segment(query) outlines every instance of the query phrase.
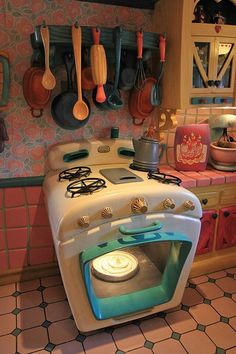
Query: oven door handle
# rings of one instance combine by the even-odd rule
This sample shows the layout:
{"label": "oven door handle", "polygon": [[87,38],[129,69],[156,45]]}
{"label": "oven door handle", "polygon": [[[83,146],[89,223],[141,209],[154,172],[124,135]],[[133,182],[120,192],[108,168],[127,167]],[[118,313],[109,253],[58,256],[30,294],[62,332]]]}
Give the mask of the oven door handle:
{"label": "oven door handle", "polygon": [[120,226],[119,229],[120,232],[125,235],[134,235],[142,233],[153,232],[161,229],[163,225],[158,221],[156,221],[151,225],[146,227],[133,229],[128,229],[123,225]]}

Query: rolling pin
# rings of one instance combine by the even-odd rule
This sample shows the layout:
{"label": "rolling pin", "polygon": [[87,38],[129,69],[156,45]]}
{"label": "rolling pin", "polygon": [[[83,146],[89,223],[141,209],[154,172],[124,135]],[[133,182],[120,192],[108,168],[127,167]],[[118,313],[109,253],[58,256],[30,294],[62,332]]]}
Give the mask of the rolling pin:
{"label": "rolling pin", "polygon": [[99,45],[100,37],[100,29],[96,28],[92,28],[92,32],[93,40],[94,44],[91,46],[90,53],[90,58],[92,73],[93,82],[97,85],[96,101],[100,103],[103,103],[106,99],[106,97],[103,85],[106,83],[107,79],[107,64],[105,51],[103,45]]}

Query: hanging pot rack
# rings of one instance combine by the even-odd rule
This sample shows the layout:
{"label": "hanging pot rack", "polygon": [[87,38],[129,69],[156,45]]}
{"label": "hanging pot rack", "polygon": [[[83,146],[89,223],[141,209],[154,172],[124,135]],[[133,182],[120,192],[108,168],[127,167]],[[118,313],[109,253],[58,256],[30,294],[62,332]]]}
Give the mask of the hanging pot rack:
{"label": "hanging pot rack", "polygon": [[[52,66],[56,66],[62,64],[61,55],[62,52],[72,50],[72,43],[71,26],[67,25],[46,25],[49,29],[50,41],[50,61]],[[32,62],[37,65],[41,65],[44,57],[43,44],[40,32],[40,26],[36,26],[34,31],[31,35],[31,44],[34,52],[33,53]],[[137,49],[136,31],[127,30],[122,27],[122,48],[133,51]],[[160,34],[156,33],[148,32],[143,31],[143,49],[155,51],[159,49],[159,40]],[[107,50],[114,50],[114,32],[115,28],[99,27],[101,31],[100,42],[105,48]],[[92,31],[92,27],[88,26],[81,26],[82,34],[82,47],[89,47],[93,45]]]}

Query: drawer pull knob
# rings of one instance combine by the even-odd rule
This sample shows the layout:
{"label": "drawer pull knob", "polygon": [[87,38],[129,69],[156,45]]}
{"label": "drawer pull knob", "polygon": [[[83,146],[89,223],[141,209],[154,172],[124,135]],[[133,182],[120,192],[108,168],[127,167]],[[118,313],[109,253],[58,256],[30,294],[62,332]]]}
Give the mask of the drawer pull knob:
{"label": "drawer pull knob", "polygon": [[227,218],[230,214],[230,212],[226,211],[224,213],[225,218],[226,216]]}
{"label": "drawer pull knob", "polygon": [[202,204],[207,205],[208,201],[208,199],[206,198],[204,199],[202,199]]}
{"label": "drawer pull knob", "polygon": [[212,216],[213,219],[217,219],[218,215],[215,213],[213,213]]}
{"label": "drawer pull knob", "polygon": [[210,87],[214,86],[214,80],[208,80],[207,85],[208,83],[209,88]]}

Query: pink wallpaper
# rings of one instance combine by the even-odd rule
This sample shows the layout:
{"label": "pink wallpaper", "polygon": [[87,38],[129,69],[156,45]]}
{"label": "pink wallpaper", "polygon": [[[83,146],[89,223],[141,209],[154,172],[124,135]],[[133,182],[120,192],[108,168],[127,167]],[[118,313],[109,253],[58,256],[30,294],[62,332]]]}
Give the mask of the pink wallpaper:
{"label": "pink wallpaper", "polygon": [[[141,28],[150,32],[151,18],[151,11],[90,3],[83,3],[83,1],[67,0],[0,0],[0,36],[1,50],[8,52],[10,64],[10,95],[8,107],[0,108],[0,116],[4,118],[10,140],[5,143],[4,152],[0,154],[0,178],[5,178],[43,175],[45,171],[45,161],[48,148],[51,144],[84,138],[99,137],[109,137],[111,126],[119,126],[121,138],[133,136],[138,137],[142,134],[143,127],[134,127],[127,108],[128,95],[123,93],[124,107],[117,111],[100,112],[91,101],[91,94],[87,95],[91,105],[91,117],[86,126],[78,130],[70,131],[62,129],[55,124],[51,116],[50,103],[41,118],[33,118],[23,96],[22,83],[24,73],[29,66],[32,53],[30,42],[30,35],[34,30],[34,26],[41,24],[44,19],[47,24],[70,25],[77,19],[80,25],[111,27],[122,25],[127,29],[134,30]],[[52,98],[59,93],[60,82],[57,82],[57,86],[53,91]],[[58,79],[59,72],[55,75]]]}

